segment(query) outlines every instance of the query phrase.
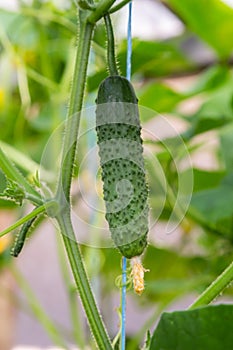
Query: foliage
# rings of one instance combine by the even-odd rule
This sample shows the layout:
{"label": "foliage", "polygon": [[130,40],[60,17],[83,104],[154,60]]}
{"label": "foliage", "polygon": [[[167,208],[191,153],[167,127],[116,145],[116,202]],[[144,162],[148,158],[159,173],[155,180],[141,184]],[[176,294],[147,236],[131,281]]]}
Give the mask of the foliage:
{"label": "foliage", "polygon": [[[233,10],[222,2],[215,0],[167,0],[161,2],[184,23],[184,31],[181,35],[165,40],[145,41],[135,37],[133,41],[132,78],[141,105],[156,112],[143,109],[142,120],[146,131],[159,120],[159,113],[164,113],[169,123],[180,122],[184,125],[181,132],[171,136],[151,138],[147,133],[144,140],[153,157],[146,154],[146,161],[150,191],[151,216],[153,222],[158,219],[165,231],[168,224],[172,222],[173,227],[180,224],[180,239],[172,246],[153,237],[159,224],[152,231],[150,244],[144,258],[144,264],[150,271],[146,276],[146,293],[136,302],[143,307],[155,307],[162,310],[173,301],[190,293],[200,293],[217,277],[232,260],[233,222],[233,150],[233,93],[232,52]],[[14,162],[22,175],[26,176],[33,197],[38,186],[42,186],[45,179],[51,186],[54,182],[54,151],[51,146],[51,153],[47,163],[41,165],[46,170],[38,181],[37,176],[43,152],[52,133],[64,121],[75,53],[76,17],[76,5],[71,0],[66,9],[57,8],[52,1],[33,1],[31,6],[19,0],[19,9],[14,11],[0,9],[0,117],[1,137],[0,146]],[[152,338],[150,349],[172,349],[190,347],[210,349],[230,348],[230,327],[232,319],[232,307],[223,305],[216,307],[207,307],[190,311],[164,314]],[[106,36],[103,23],[98,21],[94,34],[86,91],[86,106],[93,104],[98,86],[102,79],[107,76],[105,49]],[[98,249],[99,254],[103,296],[116,291],[113,281],[120,273],[119,254],[113,249]],[[5,197],[13,197],[25,206],[25,194],[21,187],[16,185],[14,179],[5,177],[0,171],[1,208],[17,210],[15,205]],[[129,348],[136,349],[149,327],[154,325],[158,316],[156,312],[142,330],[128,341]],[[208,48],[211,57],[210,61],[196,61],[190,42]],[[117,47],[118,64],[124,76],[126,68],[126,40],[120,40]],[[88,150],[88,141],[80,139],[78,159],[83,159]],[[86,173],[78,162],[73,174],[75,178],[85,179]],[[195,162],[206,152],[214,161],[214,165]],[[8,250],[1,254],[0,264],[9,264]],[[92,248],[81,247],[85,258],[92,254]],[[191,104],[198,99],[196,108],[187,112],[184,106]],[[183,83],[183,76],[193,77],[190,84]],[[197,344],[189,340],[200,332],[204,336],[196,338]],[[81,119],[81,129],[87,127],[87,120]],[[175,82],[181,80],[183,87],[177,89]],[[102,216],[94,218],[104,225],[104,220]],[[220,323],[223,319],[223,312],[226,316],[223,329]],[[187,212],[182,206],[190,200]],[[232,288],[227,288],[225,292],[232,296]],[[189,156],[194,161],[193,166],[189,161]],[[217,344],[221,337],[221,347]],[[129,292],[132,298],[137,298]]]}
{"label": "foliage", "polygon": [[224,347],[230,350],[233,339],[232,334],[225,326],[223,319],[230,323],[232,321],[233,313],[233,305],[218,305],[216,306],[206,307],[194,310],[182,312],[164,313],[156,330],[151,341],[150,349],[156,350],[159,349],[170,350],[178,348],[181,349],[204,349],[202,348],[218,350],[221,349],[223,345],[222,341],[224,340]]}

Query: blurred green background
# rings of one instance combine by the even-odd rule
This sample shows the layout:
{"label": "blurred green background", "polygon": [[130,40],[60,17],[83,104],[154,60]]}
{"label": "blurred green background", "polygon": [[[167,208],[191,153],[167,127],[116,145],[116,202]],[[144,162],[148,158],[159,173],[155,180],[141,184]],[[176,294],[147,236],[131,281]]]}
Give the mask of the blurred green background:
{"label": "blurred green background", "polygon": [[[161,311],[184,308],[232,261],[233,223],[233,49],[233,3],[215,0],[149,0],[145,1],[135,0],[133,18],[133,35],[132,80],[138,95],[142,118],[147,173],[150,191],[151,220],[150,243],[144,258],[144,266],[151,271],[145,274],[146,290],[140,298],[133,291],[129,291],[127,323],[128,349],[135,349],[149,328],[153,329]],[[67,108],[77,38],[76,27],[76,9],[73,1],[19,1],[0,8],[0,146],[30,180],[34,181],[41,164],[47,171],[47,176],[39,174],[43,190],[48,192],[54,188],[54,176],[60,152],[62,130]],[[78,316],[84,339],[78,339],[72,325],[72,310],[77,301],[71,282],[67,282],[68,271],[64,271],[64,258],[59,239],[51,223],[41,221],[35,229],[22,254],[17,261],[17,271],[12,266],[12,260],[9,255],[10,237],[0,239],[0,261],[1,273],[4,278],[0,288],[0,298],[9,300],[8,314],[18,316],[9,318],[9,344],[46,346],[53,344],[41,325],[41,317],[33,308],[31,295],[25,287],[23,275],[38,297],[43,308],[69,344],[91,343],[82,315],[82,309],[78,306]],[[109,248],[103,211],[102,188],[98,168],[98,159],[95,154],[89,157],[89,151],[95,148],[94,115],[94,103],[98,85],[107,75],[105,52],[106,35],[102,22],[95,29],[89,67],[86,91],[86,109],[82,121],[73,192],[74,219],[92,284],[111,335],[116,335],[118,328],[119,287],[114,281],[120,273],[120,254],[113,248]],[[117,39],[117,55],[121,74],[125,75],[126,63],[126,24],[127,8],[112,16]],[[5,198],[4,191],[8,182],[0,171],[1,213],[1,230],[29,209],[26,204],[21,207]],[[232,302],[232,288],[228,288],[224,297]],[[4,342],[5,333],[0,331],[0,341]]]}

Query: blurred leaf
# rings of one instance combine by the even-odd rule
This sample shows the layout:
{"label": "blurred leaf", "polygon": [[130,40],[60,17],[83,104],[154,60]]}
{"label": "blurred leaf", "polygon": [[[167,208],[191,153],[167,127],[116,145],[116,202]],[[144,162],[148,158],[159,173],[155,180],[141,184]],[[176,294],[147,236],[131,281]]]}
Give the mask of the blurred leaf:
{"label": "blurred leaf", "polygon": [[145,88],[140,89],[138,93],[139,101],[140,105],[153,109],[157,112],[160,113],[167,112],[171,112],[178,102],[179,102],[185,98],[185,96],[179,93],[172,89],[168,86],[164,84],[159,82],[154,82],[156,83],[149,84],[144,87]]}
{"label": "blurred leaf", "polygon": [[[146,292],[144,297],[150,302],[152,300],[162,302],[168,302],[173,300],[178,297],[182,296],[191,292],[196,292],[201,293],[211,282],[217,276],[221,273],[232,260],[232,253],[223,249],[219,252],[219,244],[216,248],[216,254],[214,253],[214,244],[213,241],[209,248],[205,247],[206,255],[200,256],[202,255],[181,255],[180,246],[176,246],[173,250],[158,248],[150,244],[147,249],[143,260],[143,264],[145,268],[149,269],[149,272],[145,274],[145,280]],[[233,289],[228,289],[227,293],[231,294]],[[191,237],[183,236],[189,240],[191,240]]]}
{"label": "blurred leaf", "polygon": [[200,282],[202,283],[204,279],[203,276],[199,278],[196,277],[192,278],[174,278],[156,279],[155,281],[147,282],[146,287],[148,292],[151,293],[158,295],[163,295],[168,294],[172,294],[177,297],[178,295],[182,295],[186,293],[195,290],[199,285],[200,287]]}
{"label": "blurred leaf", "polygon": [[231,174],[223,179],[221,183],[218,187],[212,189],[202,190],[193,194],[189,211],[191,215],[199,221],[205,226],[211,230],[215,230],[221,234],[228,239],[233,240],[233,178],[233,174]]}
{"label": "blurred leaf", "polygon": [[[194,183],[193,191],[194,193],[200,191],[218,187],[220,184],[225,175],[225,171],[206,171],[202,169],[194,168],[193,169],[193,185]],[[188,171],[190,170],[185,170]]]}
{"label": "blurred leaf", "polygon": [[159,249],[151,245],[150,244],[146,251],[145,257],[143,262],[144,266],[151,271],[145,275],[146,287],[146,297],[149,299],[164,301],[171,300],[188,292],[193,291],[199,286],[208,284],[209,280],[209,275],[207,280],[206,278],[205,271],[208,266],[204,257],[188,257],[179,255],[177,252],[166,249]]}
{"label": "blurred leaf", "polygon": [[171,6],[181,17],[190,29],[194,31],[198,35],[213,48],[214,48],[221,57],[228,57],[232,51],[233,48],[231,39],[233,36],[233,9],[228,6],[221,1],[217,0],[206,0],[202,1],[198,0],[166,0]]}
{"label": "blurred leaf", "polygon": [[97,72],[91,76],[88,77],[87,82],[87,87],[89,92],[91,92],[97,89],[102,80],[103,80],[108,76],[107,69],[105,69]]}
{"label": "blurred leaf", "polygon": [[194,95],[207,91],[219,89],[218,88],[225,83],[227,83],[228,78],[229,80],[230,74],[229,67],[222,65],[217,64],[213,66],[212,66],[201,73],[198,77],[197,82],[190,88],[192,89],[188,89],[187,94],[191,96]]}
{"label": "blurred leaf", "polygon": [[163,313],[159,323],[153,335],[151,343],[150,350],[188,350],[186,349],[193,350],[201,349],[210,350],[231,349],[233,342],[233,333],[231,330],[233,319],[233,305],[218,305],[214,306],[209,306],[194,310],[181,311],[170,313]]}
{"label": "blurred leaf", "polygon": [[198,134],[217,128],[221,127],[229,123],[233,120],[232,97],[233,95],[232,78],[229,81],[216,91],[209,95],[209,99],[203,103],[199,110],[192,116],[186,119],[191,122],[191,126],[183,135],[184,138],[190,138]]}

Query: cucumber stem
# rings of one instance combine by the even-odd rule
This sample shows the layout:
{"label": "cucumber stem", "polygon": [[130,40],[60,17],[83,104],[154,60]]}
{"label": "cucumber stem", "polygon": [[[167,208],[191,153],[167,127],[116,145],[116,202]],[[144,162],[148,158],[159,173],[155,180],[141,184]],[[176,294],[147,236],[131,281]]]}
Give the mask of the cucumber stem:
{"label": "cucumber stem", "polygon": [[96,7],[91,1],[85,0],[77,0],[77,3],[80,8],[84,10],[95,10],[96,8]]}
{"label": "cucumber stem", "polygon": [[109,13],[113,13],[119,10],[130,2],[132,0],[124,0],[122,1],[116,5],[111,8],[110,7]]}
{"label": "cucumber stem", "polygon": [[207,305],[217,298],[223,291],[224,289],[232,283],[233,279],[233,261],[222,273],[222,274],[217,277],[215,281],[213,281],[211,285],[197,298],[189,308],[191,310],[202,306]]}
{"label": "cucumber stem", "polygon": [[107,13],[104,17],[107,35],[107,58],[110,74],[111,75],[118,75],[118,71],[116,62],[115,51],[115,43],[113,30],[110,15],[108,14]]}
{"label": "cucumber stem", "polygon": [[97,5],[95,10],[91,12],[89,16],[87,17],[87,21],[92,24],[95,25],[97,21],[101,19],[109,10],[113,4],[114,4],[116,0],[100,0]]}
{"label": "cucumber stem", "polygon": [[81,254],[74,232],[71,221],[70,190],[76,150],[77,146],[77,142],[85,85],[87,73],[88,60],[90,51],[92,35],[94,27],[94,23],[88,21],[85,11],[79,10],[79,38],[76,57],[69,108],[66,121],[66,129],[63,142],[61,169],[58,180],[58,184],[56,198],[59,205],[59,210],[56,217],[63,239],[66,251],[77,287],[91,330],[99,349],[104,350],[112,350],[112,346],[95,301],[88,279]]}
{"label": "cucumber stem", "polygon": [[82,11],[80,11],[79,26],[79,38],[77,50],[77,55],[75,65],[68,113],[66,121],[66,130],[63,141],[62,162],[61,171],[59,175],[57,193],[56,197],[61,206],[69,206],[70,202],[70,188],[71,184],[77,141],[82,106],[86,79],[88,61],[91,43],[91,41],[94,25],[89,23],[82,19]]}
{"label": "cucumber stem", "polygon": [[4,230],[0,232],[0,237],[1,237],[10,232],[14,230],[18,227],[22,225],[33,218],[45,212],[46,212],[47,209],[54,206],[55,204],[55,202],[54,201],[50,201],[33,210],[33,211],[17,221],[9,227]]}
{"label": "cucumber stem", "polygon": [[70,264],[79,294],[93,335],[98,346],[99,350],[113,350],[112,346],[101,317],[98,309],[88,280],[80,250],[74,233],[70,217],[70,215],[64,214],[57,218],[60,227],[64,243],[70,263]]}

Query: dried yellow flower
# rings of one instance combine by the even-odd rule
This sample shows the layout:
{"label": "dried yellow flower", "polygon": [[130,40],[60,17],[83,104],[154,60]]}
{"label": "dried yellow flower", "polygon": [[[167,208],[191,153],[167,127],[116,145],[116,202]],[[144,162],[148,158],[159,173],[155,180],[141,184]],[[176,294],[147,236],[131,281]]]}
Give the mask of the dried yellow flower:
{"label": "dried yellow flower", "polygon": [[149,271],[150,270],[145,269],[142,265],[140,257],[133,257],[131,260],[132,271],[132,275],[133,279],[134,290],[137,294],[141,295],[144,289],[144,272]]}

